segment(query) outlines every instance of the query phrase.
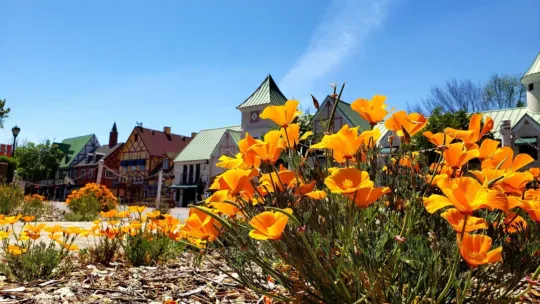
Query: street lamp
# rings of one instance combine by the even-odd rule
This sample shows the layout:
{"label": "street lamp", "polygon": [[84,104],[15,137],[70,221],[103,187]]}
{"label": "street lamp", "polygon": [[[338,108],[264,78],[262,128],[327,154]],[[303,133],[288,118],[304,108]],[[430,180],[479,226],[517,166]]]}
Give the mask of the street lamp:
{"label": "street lamp", "polygon": [[20,131],[20,128],[17,126],[16,126],[12,128],[12,134],[14,138],[12,150],[12,157],[14,157],[15,153],[16,138],[18,135]]}

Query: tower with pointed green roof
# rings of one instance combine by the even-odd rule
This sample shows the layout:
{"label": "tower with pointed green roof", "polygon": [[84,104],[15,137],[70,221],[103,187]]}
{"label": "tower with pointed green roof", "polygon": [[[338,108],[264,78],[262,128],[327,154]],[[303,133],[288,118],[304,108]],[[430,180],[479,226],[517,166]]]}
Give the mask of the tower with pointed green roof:
{"label": "tower with pointed green roof", "polygon": [[242,130],[248,132],[255,137],[259,137],[265,133],[273,127],[274,127],[273,122],[269,120],[261,119],[259,116],[266,106],[278,106],[286,103],[287,99],[275,82],[270,74],[269,74],[252,94],[243,102],[236,107],[241,111],[242,118],[241,123]]}
{"label": "tower with pointed green roof", "polygon": [[527,93],[527,107],[530,112],[540,113],[540,51],[531,65],[522,78],[521,83],[525,86]]}

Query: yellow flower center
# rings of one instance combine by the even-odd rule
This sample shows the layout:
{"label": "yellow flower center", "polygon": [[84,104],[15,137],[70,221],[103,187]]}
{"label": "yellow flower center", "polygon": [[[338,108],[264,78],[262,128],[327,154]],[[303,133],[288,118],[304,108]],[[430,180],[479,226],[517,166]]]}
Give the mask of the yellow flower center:
{"label": "yellow flower center", "polygon": [[346,179],[342,182],[343,188],[348,189],[346,188],[351,188],[353,187],[353,183],[352,180],[348,179]]}

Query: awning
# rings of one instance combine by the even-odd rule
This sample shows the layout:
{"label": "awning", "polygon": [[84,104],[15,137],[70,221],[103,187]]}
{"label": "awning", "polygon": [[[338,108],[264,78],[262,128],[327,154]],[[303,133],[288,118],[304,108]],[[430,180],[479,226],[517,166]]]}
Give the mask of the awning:
{"label": "awning", "polygon": [[[386,148],[381,148],[380,151],[381,154],[390,154],[391,148],[389,147],[384,147]],[[398,148],[399,147],[394,147],[392,148],[394,153],[395,152],[396,152]]]}
{"label": "awning", "polygon": [[531,144],[536,145],[537,141],[537,138],[535,137],[531,137],[533,138],[517,138],[515,142],[516,145],[525,144]]}
{"label": "awning", "polygon": [[184,189],[197,188],[197,185],[188,185],[177,184],[173,185],[169,188],[178,189]]}

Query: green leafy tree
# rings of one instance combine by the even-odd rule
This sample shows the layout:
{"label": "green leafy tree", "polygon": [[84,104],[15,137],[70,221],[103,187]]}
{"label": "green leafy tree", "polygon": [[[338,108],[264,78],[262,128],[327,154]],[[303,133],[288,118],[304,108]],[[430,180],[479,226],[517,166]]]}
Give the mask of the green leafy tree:
{"label": "green leafy tree", "polygon": [[[445,128],[449,127],[464,130],[468,129],[469,119],[469,115],[463,110],[455,112],[456,113],[445,112],[440,108],[435,108],[428,119],[428,123],[423,131],[413,136],[412,141],[418,150],[434,148],[434,145],[430,142],[427,139],[422,133],[428,131],[432,132],[433,134],[443,132]],[[425,154],[429,161],[433,162],[437,155],[434,151]]]}
{"label": "green leafy tree", "polygon": [[4,126],[3,124],[5,119],[8,118],[8,115],[10,111],[10,108],[6,108],[6,99],[0,99],[0,128],[3,128]]}
{"label": "green leafy tree", "polygon": [[22,146],[17,148],[17,152],[15,156],[18,162],[18,166],[17,173],[22,179],[30,181],[36,181],[53,178],[54,174],[58,167],[59,161],[63,155],[59,148],[55,145],[52,145],[50,141],[46,141],[45,143],[37,144],[30,142]]}

